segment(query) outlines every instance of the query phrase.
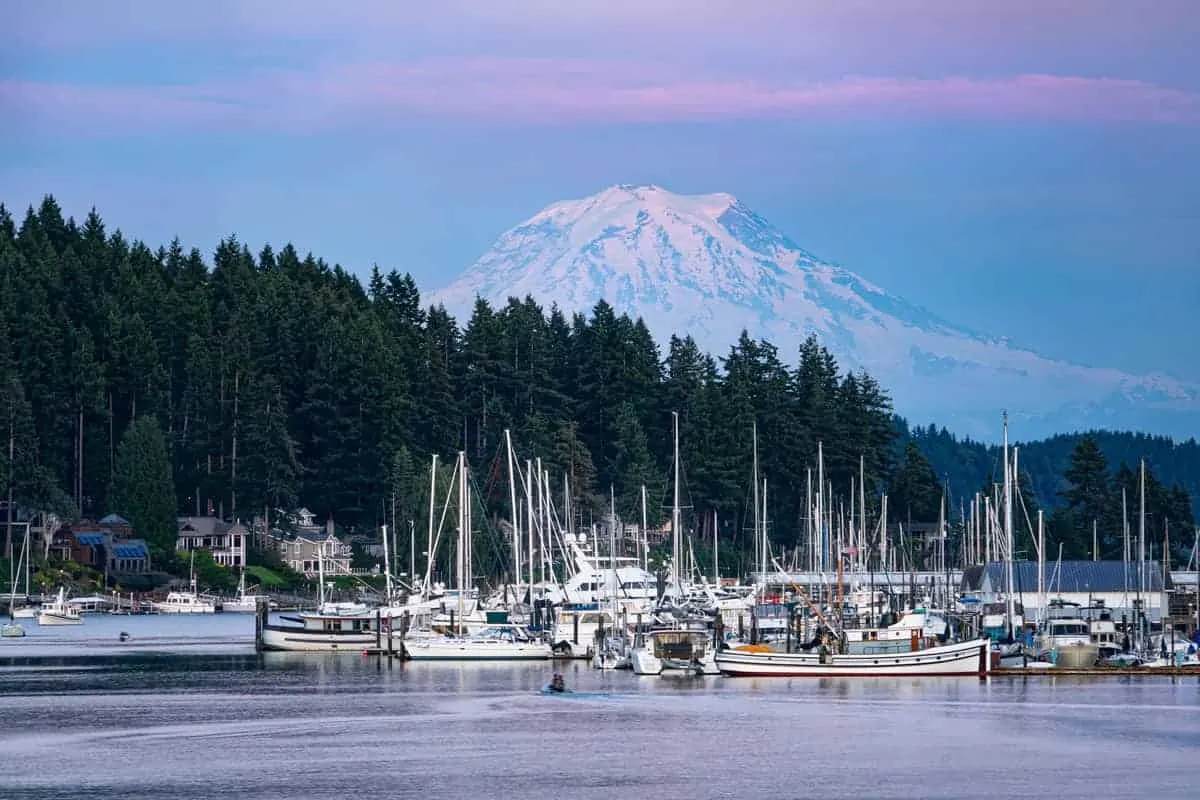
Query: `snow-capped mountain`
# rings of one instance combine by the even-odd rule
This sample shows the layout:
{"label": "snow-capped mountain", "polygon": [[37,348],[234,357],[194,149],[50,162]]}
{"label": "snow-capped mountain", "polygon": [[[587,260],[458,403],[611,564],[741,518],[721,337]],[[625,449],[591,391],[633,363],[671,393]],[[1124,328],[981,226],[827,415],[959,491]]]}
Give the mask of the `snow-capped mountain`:
{"label": "snow-capped mountain", "polygon": [[1089,427],[1129,428],[1189,437],[1200,427],[1200,387],[1157,374],[1136,376],[1114,369],[1088,367],[1054,360],[949,323],[851,272],[808,253],[729,194],[678,195],[656,186],[620,185],[583,199],[556,203],[507,232],[459,279],[431,297],[465,322],[477,296],[502,307],[510,297],[531,295],[546,307],[556,303],[564,312],[587,312],[602,298],[619,312],[642,317],[662,343],[673,334],[690,334],[713,355],[724,355],[743,329],[774,343],[785,361],[793,361],[799,341],[812,332],[838,357],[843,366],[870,371],[892,394],[897,410],[916,422],[935,421],[963,434],[994,440],[1004,408],[1015,421],[1014,434],[1024,439]]}

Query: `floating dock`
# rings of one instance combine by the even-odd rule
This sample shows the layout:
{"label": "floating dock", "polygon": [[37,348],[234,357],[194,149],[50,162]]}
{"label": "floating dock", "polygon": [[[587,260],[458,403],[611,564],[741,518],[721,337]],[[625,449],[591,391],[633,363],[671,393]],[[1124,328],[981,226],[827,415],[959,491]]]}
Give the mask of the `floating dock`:
{"label": "floating dock", "polygon": [[1200,677],[1200,665],[1186,665],[1177,667],[1153,667],[1139,666],[1117,667],[1065,668],[1052,667],[1038,668],[994,668],[989,672],[990,677],[1014,678],[1079,676],[1084,677],[1177,677],[1193,676]]}

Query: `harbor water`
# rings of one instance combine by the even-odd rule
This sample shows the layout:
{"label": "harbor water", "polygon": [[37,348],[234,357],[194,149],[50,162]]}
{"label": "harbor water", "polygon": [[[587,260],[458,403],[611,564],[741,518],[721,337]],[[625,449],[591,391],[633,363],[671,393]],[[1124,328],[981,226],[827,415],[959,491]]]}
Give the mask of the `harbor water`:
{"label": "harbor water", "polygon": [[[0,797],[7,798],[430,798],[788,798],[831,797],[859,798],[1194,798],[1200,795],[1200,679],[1194,677],[850,680],[653,677],[589,670],[583,662],[499,665],[395,662],[356,653],[326,654],[254,653],[252,616],[219,615],[191,617],[90,617],[79,627],[47,629],[27,620],[28,637],[0,642]],[[554,670],[563,671],[572,694],[548,695],[540,691]]]}

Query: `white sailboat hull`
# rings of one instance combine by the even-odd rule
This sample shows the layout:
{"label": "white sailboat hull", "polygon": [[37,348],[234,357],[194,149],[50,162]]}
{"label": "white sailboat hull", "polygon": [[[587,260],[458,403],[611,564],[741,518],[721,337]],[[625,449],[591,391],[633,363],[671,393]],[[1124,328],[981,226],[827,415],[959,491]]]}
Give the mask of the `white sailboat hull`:
{"label": "white sailboat hull", "polygon": [[540,642],[477,641],[458,639],[421,639],[403,639],[404,653],[409,660],[482,661],[547,660],[552,657],[552,650],[549,644]]}
{"label": "white sailboat hull", "polygon": [[309,652],[360,652],[363,648],[375,647],[377,639],[375,631],[331,631],[309,630],[299,627],[279,626],[269,625],[262,628],[260,646],[262,650]]}
{"label": "white sailboat hull", "polygon": [[856,654],[784,653],[730,649],[718,652],[715,657],[716,666],[725,676],[748,676],[811,677],[986,676],[990,670],[989,642],[986,638],[902,653]]}
{"label": "white sailboat hull", "polygon": [[35,619],[37,615],[36,609],[27,606],[14,609],[12,615],[14,619]]}

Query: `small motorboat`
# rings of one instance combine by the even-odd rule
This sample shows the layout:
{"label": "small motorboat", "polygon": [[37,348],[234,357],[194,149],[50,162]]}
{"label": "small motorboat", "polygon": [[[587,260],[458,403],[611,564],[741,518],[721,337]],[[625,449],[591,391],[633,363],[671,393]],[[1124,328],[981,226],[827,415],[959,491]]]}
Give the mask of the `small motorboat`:
{"label": "small motorboat", "polygon": [[566,688],[564,679],[561,673],[555,673],[550,683],[543,687],[542,693],[547,694],[560,694],[569,693],[569,690]]}

